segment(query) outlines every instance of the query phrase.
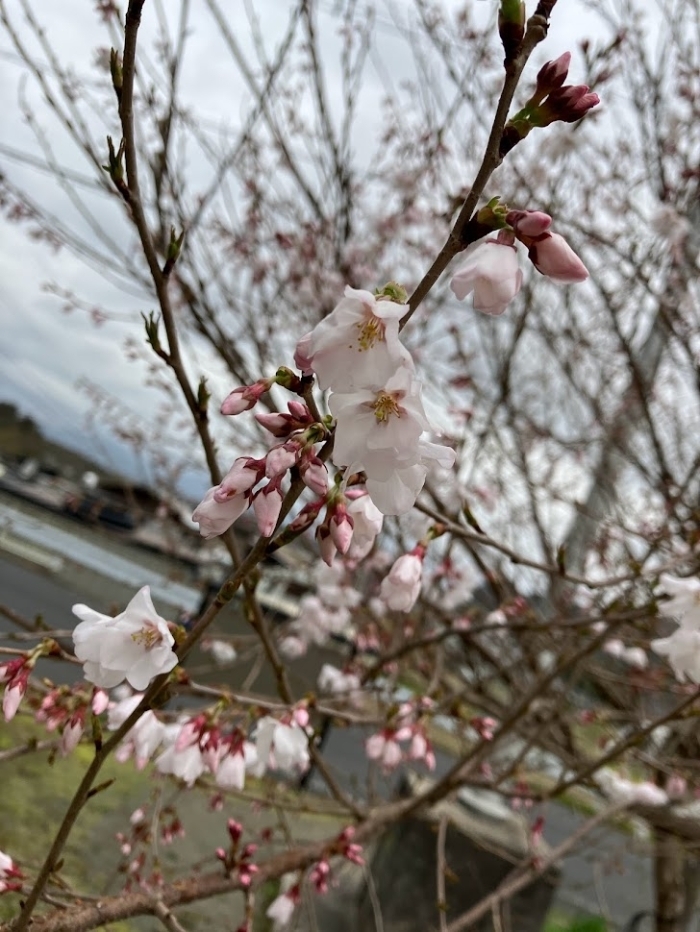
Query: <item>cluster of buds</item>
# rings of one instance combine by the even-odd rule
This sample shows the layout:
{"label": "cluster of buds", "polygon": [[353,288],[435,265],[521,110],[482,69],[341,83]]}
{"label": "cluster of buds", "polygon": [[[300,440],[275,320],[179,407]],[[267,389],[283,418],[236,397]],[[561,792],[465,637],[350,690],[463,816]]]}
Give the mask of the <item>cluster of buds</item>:
{"label": "cluster of buds", "polygon": [[478,735],[481,740],[486,741],[492,741],[494,736],[494,732],[498,725],[497,719],[487,716],[476,716],[471,719],[469,723]]}
{"label": "cluster of buds", "polygon": [[[313,448],[327,436],[327,426],[315,420],[305,404],[297,401],[288,403],[289,414],[257,415],[258,420],[278,438],[285,441],[271,448],[264,458],[238,457],[219,485],[210,489],[193,513],[193,520],[199,524],[202,536],[209,538],[222,534],[252,505],[260,533],[266,537],[271,536],[277,524],[283,503],[282,481],[290,470],[297,469],[304,483],[319,496],[328,492],[328,476],[326,467]],[[240,413],[230,404],[231,394],[222,405],[223,413]],[[262,380],[266,384],[271,380]]]}
{"label": "cluster of buds", "polygon": [[0,681],[6,685],[3,700],[3,711],[6,722],[13,719],[26,692],[29,678],[36,660],[32,660],[30,656],[23,656],[13,660],[0,663]]}
{"label": "cluster of buds", "polygon": [[255,875],[259,870],[258,866],[250,861],[257,849],[257,844],[249,843],[241,847],[241,842],[243,831],[243,826],[232,818],[227,821],[227,828],[230,838],[230,844],[228,850],[221,847],[216,850],[216,856],[224,865],[228,874],[237,871],[240,884],[245,889],[249,888]]}
{"label": "cluster of buds", "polygon": [[[392,722],[383,729],[368,738],[365,747],[368,758],[379,762],[385,772],[391,771],[405,759],[415,762],[422,761],[429,770],[434,770],[436,763],[434,751],[427,734],[423,714],[432,704],[431,700],[423,697],[416,702],[402,703],[398,708]],[[400,745],[405,742],[410,742],[406,751]]]}
{"label": "cluster of buds", "polygon": [[0,850],[0,893],[21,891],[23,874],[19,870],[10,856]]}
{"label": "cluster of buds", "polygon": [[27,690],[29,678],[39,657],[60,653],[60,647],[54,639],[46,638],[30,650],[13,660],[0,662],[0,683],[5,683],[5,688],[3,700],[3,711],[6,722],[13,719]]}
{"label": "cluster of buds", "polygon": [[536,127],[544,127],[558,121],[572,123],[582,118],[587,112],[600,103],[600,98],[585,85],[568,85],[564,83],[567,77],[571,58],[570,52],[566,52],[557,59],[546,63],[540,70],[537,76],[535,91],[523,108],[514,115],[505,126],[499,149],[502,158],[510,151]]}
{"label": "cluster of buds", "polygon": [[49,733],[61,728],[61,740],[59,749],[62,756],[67,756],[77,747],[85,730],[86,718],[89,710],[95,717],[101,715],[109,706],[109,697],[104,689],[95,688],[89,693],[82,687],[59,686],[53,688],[43,697],[35,714],[35,719],[44,724]]}

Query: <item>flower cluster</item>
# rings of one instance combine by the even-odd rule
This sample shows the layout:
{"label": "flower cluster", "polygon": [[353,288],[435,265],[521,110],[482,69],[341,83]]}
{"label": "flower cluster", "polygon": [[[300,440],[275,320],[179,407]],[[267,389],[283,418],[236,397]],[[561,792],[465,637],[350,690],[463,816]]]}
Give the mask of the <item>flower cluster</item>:
{"label": "flower cluster", "polygon": [[485,207],[484,212],[496,222],[508,224],[506,228],[499,231],[495,238],[489,238],[468,248],[465,262],[452,276],[451,289],[460,301],[473,292],[473,305],[476,310],[495,316],[502,314],[512,299],[519,293],[523,279],[515,243],[517,238],[528,250],[528,258],[540,273],[559,283],[570,284],[584,281],[589,275],[586,267],[562,236],[549,230],[553,218],[540,211],[510,210],[500,219],[503,208],[497,211]]}
{"label": "flower cluster", "polygon": [[334,310],[297,344],[295,362],[304,373],[314,373],[321,388],[330,389],[329,408],[337,422],[332,462],[347,470],[347,475],[364,472],[368,494],[379,511],[387,515],[403,514],[411,509],[424,482],[430,464],[436,462],[448,468],[454,463],[454,450],[427,442],[423,436],[430,428],[421,400],[420,384],[415,378],[413,360],[399,339],[399,321],[408,311],[403,290],[391,282],[378,294],[346,287],[344,297]]}
{"label": "flower cluster", "polygon": [[[432,745],[428,737],[422,714],[431,704],[430,700],[422,699],[415,703],[407,702],[400,705],[392,722],[383,729],[368,738],[365,745],[365,751],[368,758],[378,762],[386,773],[391,771],[405,759],[413,761],[423,761],[428,769],[433,770],[436,763]],[[410,742],[405,751],[400,745],[405,742]]]}

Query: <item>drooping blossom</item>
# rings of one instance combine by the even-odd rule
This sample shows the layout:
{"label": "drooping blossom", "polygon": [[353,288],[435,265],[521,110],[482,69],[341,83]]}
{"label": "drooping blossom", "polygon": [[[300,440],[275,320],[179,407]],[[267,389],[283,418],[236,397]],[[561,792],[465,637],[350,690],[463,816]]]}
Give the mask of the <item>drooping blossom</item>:
{"label": "drooping blossom", "polygon": [[287,724],[269,716],[265,716],[258,721],[255,733],[256,750],[261,764],[293,774],[303,773],[307,769],[309,762],[308,738],[304,729],[294,718]]}
{"label": "drooping blossom", "polygon": [[347,512],[353,521],[353,531],[352,540],[348,554],[352,559],[360,560],[368,555],[374,545],[375,540],[382,529],[384,516],[374,503],[369,494],[363,494],[358,497],[352,498],[347,505]]}
{"label": "drooping blossom", "polygon": [[394,769],[402,761],[403,753],[397,740],[395,730],[387,729],[372,735],[366,740],[365,751],[368,758],[376,761],[387,771]]}
{"label": "drooping blossom", "polygon": [[[167,728],[157,717],[153,711],[147,710],[139,718],[134,725],[127,733],[118,748],[115,755],[121,763],[134,756],[137,769],[141,770],[147,765],[168,734]],[[138,706],[143,698],[143,694],[136,693],[110,705],[107,722],[109,730],[117,730],[125,722]]]}
{"label": "drooping blossom", "polygon": [[380,464],[375,461],[372,474],[367,474],[365,485],[369,494],[379,510],[385,515],[399,515],[407,513],[413,506],[419,493],[423,487],[429,468],[435,464],[444,469],[449,469],[455,464],[456,452],[449,447],[420,439],[418,446],[418,462],[411,466],[394,467],[388,462],[380,470]]}
{"label": "drooping blossom", "polygon": [[167,673],[177,665],[178,659],[173,649],[174,639],[165,620],[158,615],[152,603],[149,586],[145,586],[137,593],[123,612],[114,618],[104,615],[82,604],[74,605],[72,611],[83,621],[72,631],[76,657],[82,662],[86,679],[99,687],[109,689],[126,679],[134,689],[145,690],[155,676]]}
{"label": "drooping blossom", "polygon": [[475,310],[494,316],[502,314],[508,305],[520,291],[523,277],[512,235],[499,234],[499,238],[487,240],[469,248],[465,254],[465,261],[453,275],[450,286],[456,297],[461,300],[473,292],[473,305]]}
{"label": "drooping blossom", "polygon": [[201,536],[207,539],[219,536],[227,531],[233,524],[247,509],[250,503],[249,498],[246,494],[235,495],[223,501],[218,501],[215,496],[219,487],[212,487],[206,493],[204,498],[195,509],[192,515],[192,520],[199,525]]}
{"label": "drooping blossom", "polygon": [[288,926],[292,919],[300,896],[298,885],[291,888],[288,892],[282,893],[274,899],[266,911],[266,915],[273,923],[273,928],[274,932],[279,932]]}
{"label": "drooping blossom", "polygon": [[170,774],[179,778],[189,787],[193,786],[196,781],[207,769],[202,753],[198,743],[189,744],[183,748],[177,746],[182,726],[178,724],[167,726],[163,740],[165,748],[156,759],[155,764],[158,771],[164,774]]}
{"label": "drooping blossom", "polygon": [[344,297],[332,312],[298,342],[294,360],[301,370],[315,372],[319,387],[339,392],[350,392],[384,384],[407,357],[399,339],[399,321],[408,308],[384,297],[378,297],[367,291],[354,289],[347,286]]}
{"label": "drooping blossom", "polygon": [[239,743],[231,745],[219,762],[215,775],[215,779],[218,786],[224,789],[232,789],[243,790],[245,783],[245,774],[256,770],[259,760],[255,744],[246,740]]}
{"label": "drooping blossom", "polygon": [[425,554],[425,548],[419,545],[412,552],[402,555],[396,560],[387,576],[383,579],[380,589],[380,596],[391,610],[407,612],[413,608],[420,592],[422,580],[423,558]]}

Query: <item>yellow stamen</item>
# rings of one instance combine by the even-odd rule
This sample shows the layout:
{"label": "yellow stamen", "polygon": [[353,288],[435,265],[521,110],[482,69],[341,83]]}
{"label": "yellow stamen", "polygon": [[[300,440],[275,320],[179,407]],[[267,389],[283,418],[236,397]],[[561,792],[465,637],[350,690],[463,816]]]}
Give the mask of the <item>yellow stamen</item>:
{"label": "yellow stamen", "polygon": [[357,341],[359,346],[360,352],[371,349],[376,343],[384,341],[385,337],[385,327],[383,321],[371,314],[367,319],[356,324],[359,334]]}
{"label": "yellow stamen", "polygon": [[162,635],[155,627],[147,624],[139,631],[132,634],[131,637],[135,642],[144,646],[147,651],[151,649],[162,640]]}
{"label": "yellow stamen", "polygon": [[401,416],[400,408],[394,395],[382,391],[377,394],[376,400],[372,405],[377,421],[384,422],[388,420],[392,415],[399,417]]}

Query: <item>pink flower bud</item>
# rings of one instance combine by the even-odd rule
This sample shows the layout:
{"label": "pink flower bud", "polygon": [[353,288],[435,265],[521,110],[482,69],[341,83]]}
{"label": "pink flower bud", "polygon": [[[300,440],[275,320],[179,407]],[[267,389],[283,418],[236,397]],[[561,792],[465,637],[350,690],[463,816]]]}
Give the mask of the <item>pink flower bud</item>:
{"label": "pink flower bud", "polygon": [[63,757],[68,756],[78,746],[84,730],[83,714],[77,712],[65,726],[62,733],[60,745],[60,752]]}
{"label": "pink flower bud", "polygon": [[289,441],[271,449],[266,457],[266,462],[265,473],[268,478],[275,478],[284,474],[290,468],[295,465],[301,453],[301,445],[295,441]]}
{"label": "pink flower bud", "polygon": [[283,501],[283,495],[273,480],[255,495],[253,506],[260,533],[263,537],[270,537],[275,529]]}
{"label": "pink flower bud", "polygon": [[540,272],[553,280],[566,284],[577,283],[586,280],[589,274],[584,264],[561,235],[554,233],[545,233],[530,246],[529,253],[529,258]]}
{"label": "pink flower bud", "polygon": [[263,477],[265,466],[265,460],[257,460],[250,457],[239,457],[234,462],[227,474],[223,478],[214,495],[216,501],[222,503],[235,496],[252,488]]}
{"label": "pink flower bud", "polygon": [[281,438],[288,436],[290,432],[289,418],[286,414],[275,412],[263,412],[255,415],[255,420],[276,437]]}
{"label": "pink flower bud", "polygon": [[518,210],[510,210],[506,216],[506,222],[515,229],[516,235],[521,234],[528,237],[536,237],[546,232],[549,228],[552,222],[552,217],[542,211]]}
{"label": "pink flower bud", "polygon": [[335,509],[330,521],[330,532],[338,552],[345,554],[349,548],[352,540],[354,523],[352,517],[349,516],[344,505],[339,505]]}
{"label": "pink flower bud", "polygon": [[109,704],[109,695],[105,690],[97,688],[94,689],[91,704],[92,712],[96,715],[102,714],[107,708]]}
{"label": "pink flower bud", "polygon": [[222,403],[220,411],[225,415],[236,415],[252,408],[257,402],[261,396],[269,390],[274,379],[264,379],[256,382],[251,385],[239,387],[233,390]]}
{"label": "pink flower bud", "polygon": [[571,59],[571,52],[565,52],[556,59],[545,63],[540,70],[536,79],[536,94],[541,100],[545,96],[563,85],[567,77]]}
{"label": "pink flower bud", "polygon": [[318,495],[325,496],[328,491],[328,470],[324,463],[316,456],[306,457],[300,462],[300,471],[302,479],[305,485]]}
{"label": "pink flower bud", "polygon": [[237,845],[243,833],[243,825],[233,819],[229,819],[227,823],[227,829],[233,844]]}
{"label": "pink flower bud", "polygon": [[14,717],[18,709],[27,687],[27,678],[19,678],[15,677],[14,682],[6,687],[3,700],[3,711],[6,721],[11,721]]}

